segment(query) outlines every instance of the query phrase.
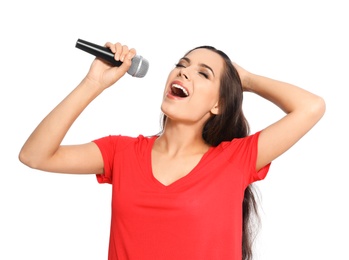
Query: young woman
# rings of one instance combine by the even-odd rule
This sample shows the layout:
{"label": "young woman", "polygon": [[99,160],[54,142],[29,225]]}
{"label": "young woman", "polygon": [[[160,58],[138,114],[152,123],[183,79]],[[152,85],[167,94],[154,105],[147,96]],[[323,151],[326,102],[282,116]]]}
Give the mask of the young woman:
{"label": "young woman", "polygon": [[[30,167],[51,172],[82,174],[96,174],[98,182],[112,184],[112,209],[109,251],[109,259],[167,259],[196,260],[209,259],[252,259],[252,242],[250,218],[256,207],[252,188],[253,182],[264,179],[272,161],[285,152],[299,140],[318,122],[325,112],[325,104],[322,98],[296,86],[251,73],[231,61],[226,54],[209,46],[201,46],[186,53],[170,73],[166,82],[161,109],[164,115],[161,134],[148,137],[141,135],[134,137],[111,135],[82,145],[61,145],[62,140],[73,123],[84,109],[100,94],[119,80],[128,70],[136,51],[118,43],[106,43],[115,55],[115,59],[123,62],[120,67],[112,67],[98,59],[94,60],[87,75],[75,89],[43,119],[27,140],[19,154],[20,161]],[[249,127],[242,110],[243,91],[252,92],[272,102],[285,112],[285,116],[271,125],[253,134],[249,134]]]}

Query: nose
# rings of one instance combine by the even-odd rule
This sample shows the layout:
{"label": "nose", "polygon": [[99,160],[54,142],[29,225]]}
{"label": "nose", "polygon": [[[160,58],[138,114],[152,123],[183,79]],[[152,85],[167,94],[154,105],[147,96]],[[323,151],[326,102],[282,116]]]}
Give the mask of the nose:
{"label": "nose", "polygon": [[188,68],[183,67],[179,70],[179,74],[177,74],[181,77],[183,77],[188,80],[189,80],[189,73],[187,69]]}

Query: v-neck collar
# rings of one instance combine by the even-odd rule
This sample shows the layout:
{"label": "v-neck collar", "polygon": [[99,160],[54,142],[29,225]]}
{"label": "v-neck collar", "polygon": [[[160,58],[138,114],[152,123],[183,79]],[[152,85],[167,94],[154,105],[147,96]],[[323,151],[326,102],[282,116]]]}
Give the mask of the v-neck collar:
{"label": "v-neck collar", "polygon": [[146,154],[147,168],[145,172],[150,178],[153,184],[159,188],[165,190],[175,189],[176,187],[180,187],[186,183],[187,181],[191,179],[197,175],[198,171],[205,163],[205,158],[210,154],[213,149],[213,147],[211,147],[204,153],[199,161],[195,166],[189,173],[167,185],[166,185],[161,182],[155,177],[153,173],[152,162],[152,150],[155,142],[158,137],[159,136],[153,136],[150,140],[149,144],[147,148]]}

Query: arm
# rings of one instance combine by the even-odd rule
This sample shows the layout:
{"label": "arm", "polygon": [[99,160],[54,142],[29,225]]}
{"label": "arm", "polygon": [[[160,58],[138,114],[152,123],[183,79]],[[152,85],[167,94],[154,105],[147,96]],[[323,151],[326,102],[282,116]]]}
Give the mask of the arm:
{"label": "arm", "polygon": [[294,85],[262,76],[251,73],[242,68],[236,64],[234,64],[238,72],[241,79],[244,91],[252,92],[268,100],[276,105],[287,114],[278,121],[261,131],[258,143],[258,155],[256,169],[258,170],[269,163],[292,147],[297,142],[319,121],[325,112],[325,103],[323,99],[316,95]]}
{"label": "arm", "polygon": [[72,145],[62,146],[61,143],[68,130],[77,118],[88,105],[101,93],[120,79],[127,71],[131,64],[131,60],[136,53],[135,49],[129,50],[127,46],[123,46],[119,43],[115,44],[107,43],[106,46],[110,48],[115,54],[115,59],[123,61],[121,67],[113,67],[97,59],[94,60],[88,73],[78,86],[47,115],[36,128],[29,137],[23,146],[19,154],[19,160],[29,167],[45,171],[67,173],[99,173],[103,172],[103,161],[98,147],[92,142],[80,145]]}

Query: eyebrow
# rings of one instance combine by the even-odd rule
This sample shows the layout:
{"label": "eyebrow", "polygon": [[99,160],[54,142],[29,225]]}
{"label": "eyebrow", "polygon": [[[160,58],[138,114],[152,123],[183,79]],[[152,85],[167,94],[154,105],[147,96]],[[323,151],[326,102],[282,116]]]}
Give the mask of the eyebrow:
{"label": "eyebrow", "polygon": [[[206,68],[210,70],[215,77],[215,74],[212,68],[207,65],[203,63],[200,63],[199,66]],[[191,60],[189,59],[190,58],[184,57],[180,59],[187,61],[185,62],[191,63]]]}

